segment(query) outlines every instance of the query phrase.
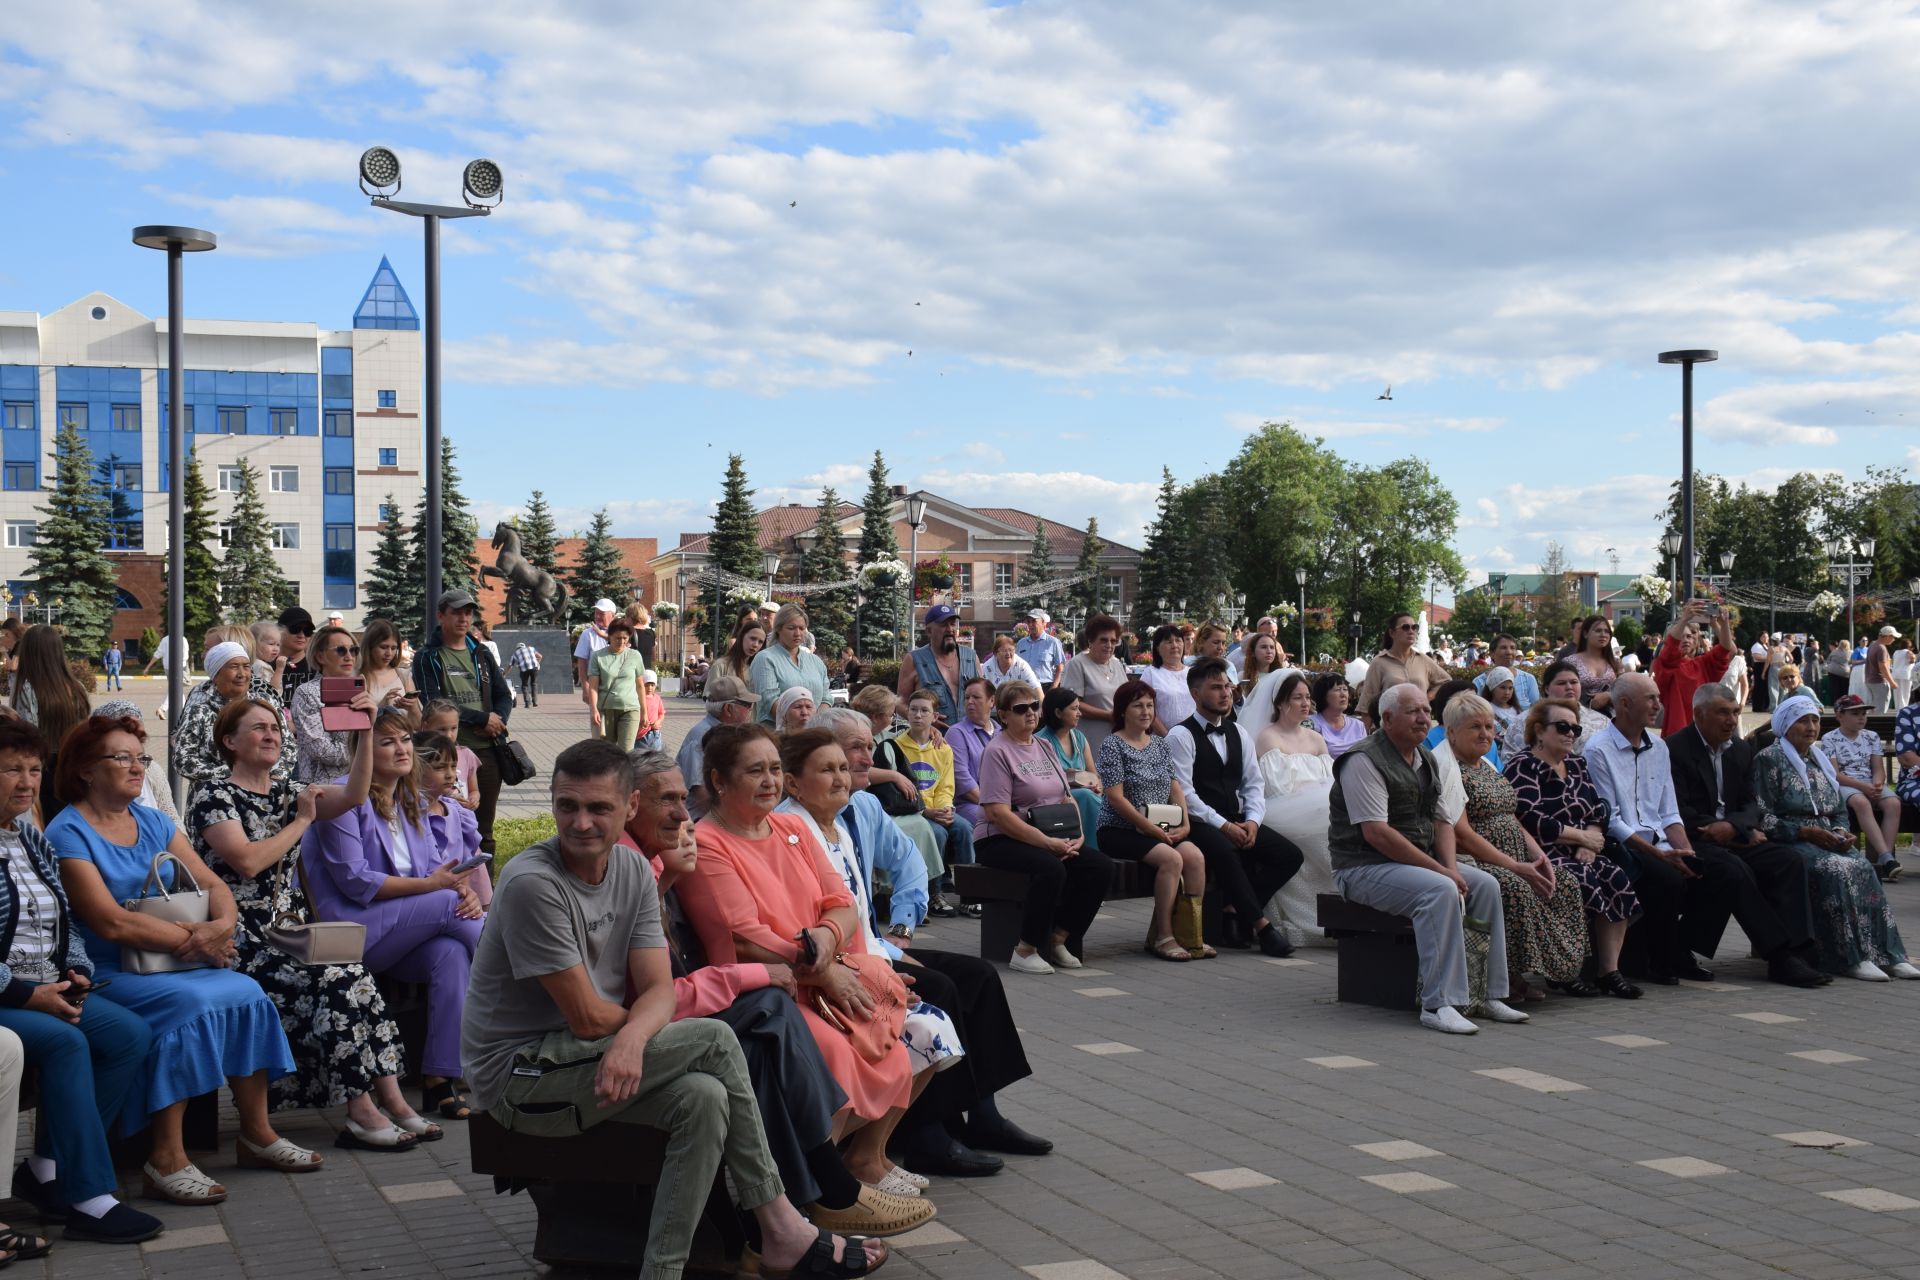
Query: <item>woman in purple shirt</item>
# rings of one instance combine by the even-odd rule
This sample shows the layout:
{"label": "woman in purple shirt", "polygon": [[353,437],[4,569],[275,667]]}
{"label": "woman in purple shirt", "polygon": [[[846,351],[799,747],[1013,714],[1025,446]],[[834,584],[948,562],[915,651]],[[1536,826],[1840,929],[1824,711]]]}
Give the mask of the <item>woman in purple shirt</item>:
{"label": "woman in purple shirt", "polygon": [[992,718],[994,689],[985,677],[975,676],[963,685],[963,717],[946,731],[946,740],[954,755],[956,810],[977,828],[985,819],[978,794],[978,771],[983,752],[999,731]]}

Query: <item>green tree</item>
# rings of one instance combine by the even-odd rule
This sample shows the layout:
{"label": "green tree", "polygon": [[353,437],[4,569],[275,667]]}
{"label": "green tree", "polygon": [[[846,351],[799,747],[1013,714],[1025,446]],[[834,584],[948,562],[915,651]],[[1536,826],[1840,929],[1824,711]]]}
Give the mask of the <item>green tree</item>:
{"label": "green tree", "polygon": [[[761,553],[758,522],[751,500],[755,491],[748,486],[742,456],[730,453],[724,478],[722,498],[715,509],[713,525],[709,540],[710,564],[714,567],[747,578],[759,577]],[[719,610],[717,620],[720,644],[724,646],[733,616],[733,608],[726,602],[726,590],[711,584],[701,595],[707,608]]]}
{"label": "green tree", "polygon": [[247,623],[278,614],[290,602],[297,600],[297,590],[280,573],[273,529],[258,488],[259,472],[244,456],[239,462],[240,486],[235,497],[228,528],[228,543],[219,574],[220,594],[228,623]]}
{"label": "green tree", "polygon": [[1581,614],[1576,592],[1576,580],[1571,576],[1564,550],[1558,542],[1549,539],[1545,545],[1539,568],[1542,579],[1533,613],[1534,625],[1540,634],[1554,642],[1571,637],[1574,622]]}
{"label": "green tree", "polygon": [[1155,516],[1147,531],[1140,563],[1131,626],[1142,634],[1170,618],[1173,601],[1181,596],[1180,583],[1184,569],[1185,549],[1191,537],[1181,524],[1182,508],[1179,501],[1180,489],[1169,468],[1163,466],[1163,478],[1157,499]]}
{"label": "green tree", "polygon": [[[1298,598],[1297,568],[1308,569],[1306,594],[1309,605],[1338,606],[1352,599],[1359,575],[1352,558],[1353,547],[1337,527],[1336,512],[1348,497],[1347,465],[1318,440],[1309,440],[1285,422],[1267,423],[1251,434],[1223,472],[1228,509],[1236,513],[1231,542],[1237,564],[1236,579],[1253,609]],[[1344,635],[1338,645],[1321,645],[1331,651],[1344,651]]]}
{"label": "green tree", "polygon": [[[463,590],[478,597],[478,563],[475,552],[478,535],[477,522],[462,491],[451,439],[442,437],[441,528],[442,532],[441,591]],[[426,553],[427,521],[426,496],[424,490],[417,505],[410,546],[414,564],[422,566],[422,579],[428,558]]]}
{"label": "green tree", "polygon": [[[186,589],[184,604],[186,636],[200,636],[222,620],[218,585],[219,561],[212,550],[218,538],[211,495],[193,449],[189,446],[183,492],[184,520],[183,560]],[[169,617],[172,582],[167,574],[161,612],[162,618]],[[170,565],[170,557],[163,557],[163,576]]]}
{"label": "green tree", "polygon": [[[534,489],[523,513],[512,522],[521,539],[521,555],[533,566],[553,574],[558,580],[562,575],[557,563],[557,532],[550,508],[542,490]],[[526,611],[520,598],[522,594],[518,587],[509,586],[502,599],[503,622],[510,618],[524,616]]]}
{"label": "green tree", "polygon": [[364,608],[368,617],[382,617],[394,623],[402,635],[418,636],[424,615],[424,580],[408,548],[408,534],[392,494],[384,498],[384,506],[391,516],[383,525],[375,548],[369,577],[364,584]]}
{"label": "green tree", "polygon": [[[1030,547],[1020,566],[1018,583],[1020,588],[1031,588],[1054,577],[1053,550],[1047,523],[1044,518],[1036,517],[1036,526]],[[1050,602],[1044,595],[1029,591],[1024,591],[1012,599],[1011,605],[1014,616],[1019,619],[1034,608],[1048,608]]]}
{"label": "green tree", "polygon": [[1073,571],[1082,578],[1070,589],[1069,598],[1076,610],[1089,616],[1101,612],[1104,605],[1105,577],[1100,558],[1105,545],[1098,533],[1097,517],[1089,517],[1081,550]]}
{"label": "green tree", "polygon": [[589,621],[593,601],[604,597],[610,599],[621,609],[635,597],[634,582],[611,535],[611,521],[606,509],[602,508],[594,513],[574,566],[569,571],[567,585],[570,596],[569,613],[575,623]]}
{"label": "green tree", "polygon": [[[805,585],[841,581],[850,576],[839,529],[840,502],[834,488],[829,484],[822,491],[812,543],[804,549],[800,567],[800,576]],[[842,646],[850,642],[855,595],[852,588],[840,588],[829,591],[810,591],[805,600],[817,652],[831,664]]]}
{"label": "green tree", "polygon": [[1231,515],[1231,489],[1222,476],[1215,474],[1201,477],[1183,489],[1176,499],[1176,523],[1183,535],[1173,613],[1184,613],[1189,619],[1202,620],[1223,613],[1222,602],[1234,593],[1234,582],[1238,561],[1236,517]]}
{"label": "green tree", "polygon": [[[869,471],[869,484],[862,503],[864,518],[856,556],[857,563],[863,566],[881,559],[901,560],[901,554],[892,524],[893,497],[887,469],[882,453],[876,449]],[[868,586],[865,603],[858,611],[858,629],[864,649],[873,654],[881,651],[880,637],[892,635],[901,624],[902,608],[907,583],[903,581],[890,587]]]}
{"label": "green tree", "polygon": [[44,604],[60,600],[58,620],[66,632],[69,652],[76,657],[98,657],[110,639],[117,592],[117,574],[112,560],[104,551],[110,536],[111,499],[96,479],[91,451],[70,417],[61,423],[50,459],[54,484],[39,516],[36,540],[28,559],[28,571]]}

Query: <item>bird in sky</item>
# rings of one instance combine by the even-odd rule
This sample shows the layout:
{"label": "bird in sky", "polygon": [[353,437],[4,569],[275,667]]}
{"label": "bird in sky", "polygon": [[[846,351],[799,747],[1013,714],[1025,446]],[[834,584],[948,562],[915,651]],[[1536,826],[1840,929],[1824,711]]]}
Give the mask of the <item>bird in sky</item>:
{"label": "bird in sky", "polygon": [[1389,383],[1381,394],[1377,396],[1377,400],[1390,401],[1393,399],[1391,392],[1391,384]]}
{"label": "bird in sky", "polygon": [[797,199],[790,202],[789,208],[797,207]]}

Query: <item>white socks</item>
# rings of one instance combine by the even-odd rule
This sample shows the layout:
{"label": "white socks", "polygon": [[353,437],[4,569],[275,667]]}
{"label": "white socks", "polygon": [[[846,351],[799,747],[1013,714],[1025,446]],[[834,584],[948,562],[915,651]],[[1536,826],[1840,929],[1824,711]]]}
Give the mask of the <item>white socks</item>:
{"label": "white socks", "polygon": [[95,1219],[103,1217],[120,1203],[112,1194],[103,1194],[72,1205],[72,1210]]}
{"label": "white socks", "polygon": [[35,1179],[43,1184],[53,1181],[57,1175],[56,1163],[50,1158],[36,1155],[29,1155],[26,1161],[29,1170]]}

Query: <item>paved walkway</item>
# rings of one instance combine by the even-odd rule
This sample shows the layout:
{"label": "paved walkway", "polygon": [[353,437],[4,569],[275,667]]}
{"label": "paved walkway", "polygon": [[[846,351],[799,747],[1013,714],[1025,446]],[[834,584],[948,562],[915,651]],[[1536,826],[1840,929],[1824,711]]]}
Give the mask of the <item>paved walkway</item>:
{"label": "paved walkway", "polygon": [[[1813,992],[1767,985],[1738,934],[1730,934],[1715,983],[1653,990],[1640,1002],[1558,1000],[1535,1006],[1532,1024],[1452,1038],[1421,1030],[1409,1015],[1337,1005],[1331,951],[1271,963],[1246,954],[1177,967],[1139,955],[1144,903],[1113,905],[1092,932],[1087,969],[1050,978],[1005,977],[1036,1077],[1004,1095],[1006,1113],[1059,1143],[1051,1158],[1016,1159],[995,1179],[935,1182],[939,1219],[904,1239],[883,1275],[958,1280],[1244,1280],[1480,1277],[1583,1278],[1920,1277],[1920,984],[1841,983]],[[330,1153],[328,1168],[302,1178],[235,1170],[229,1148],[202,1165],[233,1188],[229,1204],[209,1211],[157,1206],[171,1230],[141,1250],[68,1245],[10,1275],[303,1278],[374,1272],[400,1277],[531,1275],[532,1205],[467,1172],[465,1134],[404,1156]],[[338,1113],[293,1113],[282,1120],[294,1140],[329,1145]],[[978,937],[972,922],[934,921],[922,943],[965,951]],[[1896,914],[1920,937],[1920,885],[1892,886]],[[529,742],[566,736],[557,712],[545,710]],[[17,1202],[0,1211],[30,1227],[33,1215]]]}

